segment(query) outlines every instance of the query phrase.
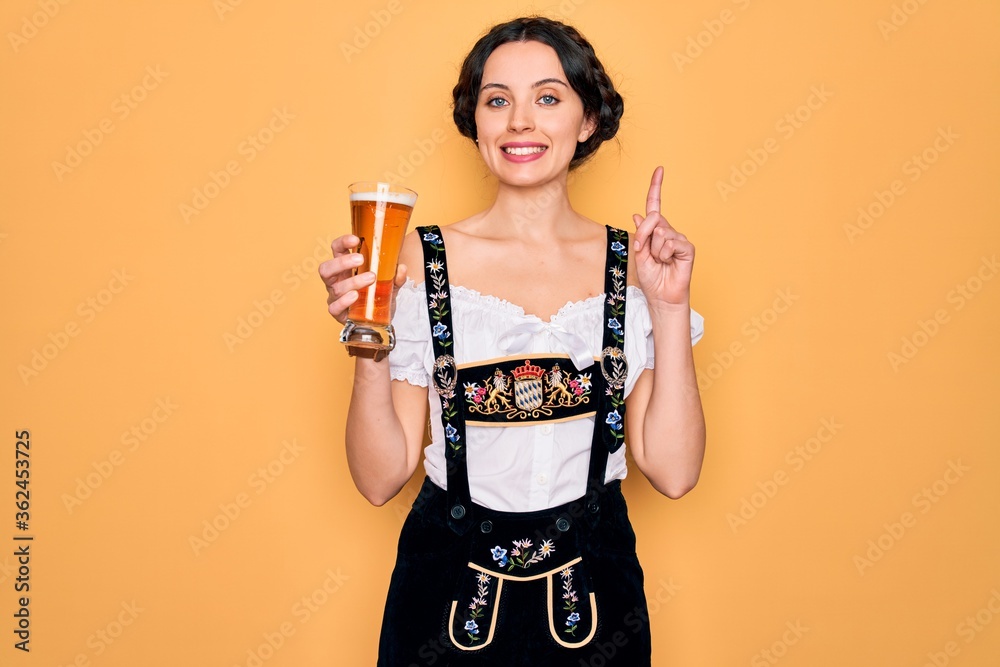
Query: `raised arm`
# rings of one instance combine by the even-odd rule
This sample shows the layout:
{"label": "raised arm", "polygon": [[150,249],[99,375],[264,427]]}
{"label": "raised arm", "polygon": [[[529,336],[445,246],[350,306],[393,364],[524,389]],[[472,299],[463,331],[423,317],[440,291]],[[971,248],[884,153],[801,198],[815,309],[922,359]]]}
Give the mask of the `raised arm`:
{"label": "raised arm", "polygon": [[659,211],[663,169],[658,166],[652,177],[646,203],[646,216],[633,215],[637,228],[633,239],[630,268],[634,266],[636,279],[646,298],[651,316],[655,356],[655,369],[644,371],[626,401],[626,424],[633,456],[638,467],[658,491],[671,498],[679,498],[695,486],[700,475],[706,442],[705,424],[693,360],[690,330],[690,286],[694,257],[694,248],[684,235],[673,229]]}
{"label": "raised arm", "polygon": [[[395,496],[411,477],[420,460],[424,429],[427,416],[427,389],[390,379],[388,359],[377,362],[356,357],[352,392],[346,427],[346,449],[348,465],[355,484],[362,495],[374,505],[382,505]],[[346,319],[348,309],[359,297],[358,290],[374,282],[376,276],[370,272],[353,276],[354,271],[362,262],[361,255],[350,252],[360,243],[358,237],[346,234],[332,242],[333,259],[320,264],[319,273],[328,291],[328,310],[341,325]],[[419,240],[411,233],[404,242],[396,279],[397,289],[405,281],[406,265],[421,266]]]}

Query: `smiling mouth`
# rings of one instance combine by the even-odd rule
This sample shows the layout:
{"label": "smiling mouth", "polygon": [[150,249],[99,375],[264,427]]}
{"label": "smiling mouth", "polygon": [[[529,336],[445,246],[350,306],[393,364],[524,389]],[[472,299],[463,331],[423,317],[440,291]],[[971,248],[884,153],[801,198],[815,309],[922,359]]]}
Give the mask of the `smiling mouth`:
{"label": "smiling mouth", "polygon": [[543,152],[548,148],[545,146],[532,146],[530,147],[503,147],[502,150],[508,154],[521,156],[534,154]]}

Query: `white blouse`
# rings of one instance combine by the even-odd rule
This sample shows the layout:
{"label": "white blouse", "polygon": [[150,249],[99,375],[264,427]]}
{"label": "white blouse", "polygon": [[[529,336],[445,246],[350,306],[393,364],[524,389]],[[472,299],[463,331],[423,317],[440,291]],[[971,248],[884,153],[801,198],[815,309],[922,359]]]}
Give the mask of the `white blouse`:
{"label": "white blouse", "polygon": [[[468,475],[472,502],[499,511],[535,511],[570,502],[584,495],[595,419],[592,415],[564,422],[502,426],[466,426]],[[459,365],[510,356],[541,356],[547,354],[568,354],[579,369],[590,365],[602,349],[604,294],[566,304],[547,322],[502,299],[452,284],[451,290],[454,355]],[[441,402],[430,381],[434,359],[424,285],[408,280],[398,291],[393,322],[397,344],[389,356],[391,378],[428,388],[432,443],[424,451],[424,468],[430,479],[442,489],[446,488],[445,439],[441,423]],[[629,363],[624,392],[627,397],[643,370],[653,367],[652,325],[645,297],[639,287],[628,286],[625,322],[625,353]],[[605,482],[625,478],[627,473],[624,445],[608,457]],[[691,310],[692,346],[703,336],[703,316]]]}

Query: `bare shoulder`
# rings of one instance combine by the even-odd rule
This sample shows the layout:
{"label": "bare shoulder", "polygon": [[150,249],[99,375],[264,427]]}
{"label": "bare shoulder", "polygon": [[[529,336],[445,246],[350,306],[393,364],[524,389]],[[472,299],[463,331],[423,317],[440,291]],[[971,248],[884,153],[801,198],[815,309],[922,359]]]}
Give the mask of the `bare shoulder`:
{"label": "bare shoulder", "polygon": [[[405,235],[400,253],[399,263],[406,265],[407,269],[407,277],[420,284],[423,280],[423,266],[424,260],[421,233],[418,229],[414,228]],[[458,240],[460,245],[463,238],[468,236],[467,226],[469,218],[442,227],[442,235],[448,237],[451,246]]]}
{"label": "bare shoulder", "polygon": [[422,282],[423,276],[422,270],[423,262],[423,254],[419,232],[415,229],[407,233],[404,238],[399,257],[399,263],[405,265],[407,269],[407,277],[417,283]]}
{"label": "bare shoulder", "polygon": [[479,223],[483,214],[478,213],[469,217],[441,226],[441,233],[452,264],[458,259],[470,253],[474,255],[479,251],[478,242],[484,240]]}

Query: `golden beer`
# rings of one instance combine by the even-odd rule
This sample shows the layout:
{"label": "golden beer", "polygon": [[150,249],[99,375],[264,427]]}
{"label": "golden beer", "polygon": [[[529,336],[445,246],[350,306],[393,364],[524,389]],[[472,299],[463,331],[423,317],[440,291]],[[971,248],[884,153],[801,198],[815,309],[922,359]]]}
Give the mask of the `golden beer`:
{"label": "golden beer", "polygon": [[360,238],[360,243],[355,251],[363,255],[364,263],[356,269],[355,275],[370,271],[376,273],[376,283],[359,291],[359,298],[349,309],[347,326],[341,336],[341,341],[347,345],[352,354],[370,356],[372,350],[389,350],[395,341],[390,322],[395,277],[400,249],[417,196],[414,191],[384,183],[363,182],[350,185],[350,202],[352,233]]}

